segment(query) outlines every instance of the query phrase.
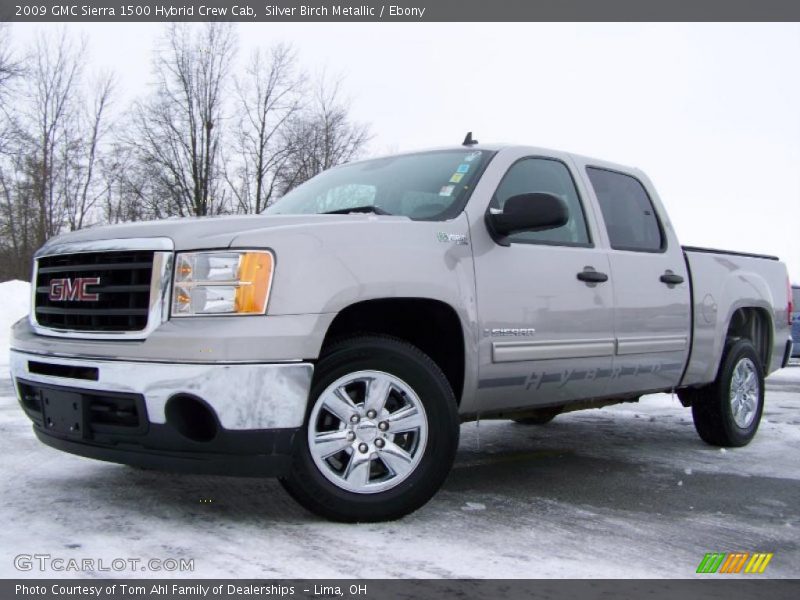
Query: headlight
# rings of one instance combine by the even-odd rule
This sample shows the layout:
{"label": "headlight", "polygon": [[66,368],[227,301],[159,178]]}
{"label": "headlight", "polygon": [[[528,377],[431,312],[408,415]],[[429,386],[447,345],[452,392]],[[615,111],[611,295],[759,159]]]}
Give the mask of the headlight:
{"label": "headlight", "polygon": [[178,253],[176,257],[173,288],[172,315],[176,317],[188,316],[238,314],[264,314],[269,296],[274,266],[274,257],[270,251],[214,251],[206,252]]}

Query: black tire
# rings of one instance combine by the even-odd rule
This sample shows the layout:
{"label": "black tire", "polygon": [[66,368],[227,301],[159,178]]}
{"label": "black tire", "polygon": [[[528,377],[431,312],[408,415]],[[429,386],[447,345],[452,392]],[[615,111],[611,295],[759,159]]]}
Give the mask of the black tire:
{"label": "black tire", "polygon": [[[460,425],[455,398],[447,379],[436,364],[415,346],[391,337],[365,335],[342,340],[325,350],[316,366],[304,428],[297,437],[290,473],[280,482],[293,498],[310,511],[328,519],[343,522],[374,522],[398,519],[416,510],[428,502],[441,486],[449,473],[458,447]],[[320,394],[340,377],[364,370],[382,371],[400,379],[410,387],[420,400],[427,418],[427,440],[417,467],[403,480],[388,490],[372,493],[360,493],[342,489],[323,475],[311,456],[308,440],[309,418]]]}
{"label": "black tire", "polygon": [[[703,441],[711,445],[725,447],[739,447],[747,445],[754,437],[758,429],[764,407],[764,378],[763,369],[757,352],[749,340],[740,339],[727,344],[717,378],[713,383],[696,391],[692,396],[692,414],[696,430]],[[749,361],[753,368],[757,379],[757,391],[756,408],[751,422],[745,426],[738,424],[735,419],[730,397],[735,368],[743,361]]]}
{"label": "black tire", "polygon": [[534,413],[532,413],[525,417],[513,419],[514,422],[521,425],[544,425],[550,422],[554,419],[562,412],[560,407],[555,408],[547,408],[538,410]]}

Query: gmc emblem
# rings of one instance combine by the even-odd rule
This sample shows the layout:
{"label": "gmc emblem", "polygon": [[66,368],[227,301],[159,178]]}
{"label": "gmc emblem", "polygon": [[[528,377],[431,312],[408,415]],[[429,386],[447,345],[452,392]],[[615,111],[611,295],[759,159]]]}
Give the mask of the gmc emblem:
{"label": "gmc emblem", "polygon": [[73,279],[65,278],[54,279],[50,281],[49,296],[49,300],[54,302],[71,301],[83,302],[84,301],[93,302],[99,300],[99,293],[87,293],[87,287],[90,286],[100,285],[100,277],[74,278]]}

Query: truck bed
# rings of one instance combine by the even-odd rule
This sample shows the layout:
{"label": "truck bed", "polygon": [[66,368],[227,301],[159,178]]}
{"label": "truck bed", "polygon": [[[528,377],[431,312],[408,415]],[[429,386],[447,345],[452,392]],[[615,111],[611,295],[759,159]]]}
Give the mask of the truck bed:
{"label": "truck bed", "polygon": [[692,312],[692,344],[688,363],[681,385],[699,385],[713,381],[722,355],[728,326],[734,313],[742,307],[753,307],[771,320],[775,328],[774,339],[768,339],[765,343],[769,345],[769,362],[765,367],[766,374],[780,368],[785,350],[784,345],[789,331],[786,270],[785,266],[774,256],[687,246],[683,246],[684,254],[691,278]]}
{"label": "truck bed", "polygon": [[771,255],[725,250],[711,248],[692,246],[682,246],[683,252],[709,253],[712,254],[721,254],[745,257],[766,259],[767,260],[779,261],[779,258]]}

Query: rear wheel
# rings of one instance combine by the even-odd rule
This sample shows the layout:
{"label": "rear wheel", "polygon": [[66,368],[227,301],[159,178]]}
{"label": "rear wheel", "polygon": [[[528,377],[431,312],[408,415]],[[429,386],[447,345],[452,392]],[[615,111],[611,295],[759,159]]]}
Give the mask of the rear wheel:
{"label": "rear wheel", "polygon": [[364,336],[346,340],[331,347],[318,362],[310,396],[310,405],[304,432],[296,442],[291,472],[282,482],[289,493],[306,508],[329,519],[348,522],[364,522],[397,519],[415,510],[427,502],[441,486],[451,467],[458,446],[459,426],[455,399],[445,376],[431,359],[414,346],[393,338],[374,336]]}
{"label": "rear wheel", "polygon": [[757,353],[750,340],[742,339],[730,344],[727,348],[716,381],[694,393],[692,403],[692,411],[695,428],[702,439],[711,445],[734,447],[747,445],[756,434],[762,416],[764,401],[764,373]]}

